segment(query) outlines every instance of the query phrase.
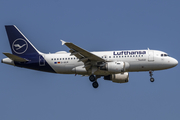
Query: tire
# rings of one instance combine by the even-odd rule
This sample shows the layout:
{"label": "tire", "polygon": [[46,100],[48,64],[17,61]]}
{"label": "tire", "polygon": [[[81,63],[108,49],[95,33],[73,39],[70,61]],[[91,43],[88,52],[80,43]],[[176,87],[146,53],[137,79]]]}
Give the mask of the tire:
{"label": "tire", "polygon": [[92,85],[94,88],[98,88],[99,85],[97,81],[96,81],[92,83]]}
{"label": "tire", "polygon": [[153,82],[154,82],[154,78],[150,78],[150,81]]}
{"label": "tire", "polygon": [[93,82],[96,80],[96,79],[94,75],[90,75],[89,78],[90,81]]}

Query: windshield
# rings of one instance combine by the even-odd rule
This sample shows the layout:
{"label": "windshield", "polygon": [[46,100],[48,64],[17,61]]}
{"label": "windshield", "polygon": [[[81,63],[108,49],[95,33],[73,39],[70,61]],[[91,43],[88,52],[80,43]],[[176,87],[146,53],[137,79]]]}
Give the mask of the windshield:
{"label": "windshield", "polygon": [[167,54],[161,54],[161,57],[166,57],[170,55]]}

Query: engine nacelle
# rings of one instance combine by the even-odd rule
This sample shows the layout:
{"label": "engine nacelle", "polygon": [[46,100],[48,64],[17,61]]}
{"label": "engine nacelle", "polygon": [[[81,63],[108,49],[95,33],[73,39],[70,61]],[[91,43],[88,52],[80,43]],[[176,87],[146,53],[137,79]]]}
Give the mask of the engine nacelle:
{"label": "engine nacelle", "polygon": [[104,80],[112,80],[112,82],[121,83],[125,83],[129,81],[129,73],[127,72],[123,72],[125,73],[114,74],[106,76],[104,76]]}
{"label": "engine nacelle", "polygon": [[100,67],[100,70],[104,70],[114,73],[118,73],[123,72],[129,68],[129,63],[125,62],[107,62],[105,65]]}

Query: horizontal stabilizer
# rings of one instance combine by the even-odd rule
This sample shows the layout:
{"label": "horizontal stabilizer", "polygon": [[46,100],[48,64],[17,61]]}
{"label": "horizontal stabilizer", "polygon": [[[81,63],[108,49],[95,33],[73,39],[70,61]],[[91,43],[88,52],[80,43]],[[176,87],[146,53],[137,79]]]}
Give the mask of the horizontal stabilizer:
{"label": "horizontal stabilizer", "polygon": [[2,53],[12,60],[18,62],[25,62],[29,61],[29,60],[22,58],[18,56],[14,55],[10,53]]}

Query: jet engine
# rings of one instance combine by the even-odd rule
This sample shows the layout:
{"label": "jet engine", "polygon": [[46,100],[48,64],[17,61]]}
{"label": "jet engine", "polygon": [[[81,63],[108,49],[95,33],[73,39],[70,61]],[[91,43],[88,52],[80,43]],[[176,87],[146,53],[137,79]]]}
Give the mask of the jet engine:
{"label": "jet engine", "polygon": [[129,81],[129,73],[127,72],[123,72],[125,73],[114,74],[106,76],[104,76],[104,80],[112,80],[112,82],[121,83],[125,83]]}
{"label": "jet engine", "polygon": [[108,63],[104,63],[106,64],[102,66],[101,65],[100,70],[105,70],[109,72],[116,73],[118,73],[123,72],[129,68],[129,63],[125,62],[106,62]]}

